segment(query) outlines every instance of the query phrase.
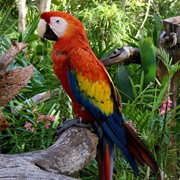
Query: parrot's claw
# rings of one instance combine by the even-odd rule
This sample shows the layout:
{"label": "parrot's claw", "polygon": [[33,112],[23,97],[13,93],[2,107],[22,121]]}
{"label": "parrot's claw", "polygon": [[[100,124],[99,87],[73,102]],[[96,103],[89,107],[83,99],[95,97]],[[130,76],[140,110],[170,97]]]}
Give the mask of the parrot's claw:
{"label": "parrot's claw", "polygon": [[89,124],[82,123],[82,119],[80,118],[76,118],[78,119],[69,119],[64,122],[61,126],[58,126],[54,135],[54,138],[57,139],[60,134],[69,128],[74,126],[77,127],[87,128],[91,128],[92,126]]}

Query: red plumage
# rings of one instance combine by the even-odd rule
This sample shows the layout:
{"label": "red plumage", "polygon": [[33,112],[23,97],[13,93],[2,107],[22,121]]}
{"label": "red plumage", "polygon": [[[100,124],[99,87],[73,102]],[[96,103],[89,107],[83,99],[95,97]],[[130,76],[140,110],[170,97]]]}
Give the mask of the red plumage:
{"label": "red plumage", "polygon": [[98,147],[98,164],[101,180],[108,180],[112,179],[113,165],[113,148],[115,143],[127,159],[137,176],[138,170],[134,158],[142,164],[146,163],[156,174],[158,171],[158,166],[153,156],[146,146],[129,125],[124,122],[121,113],[122,106],[121,105],[121,99],[119,94],[111,79],[102,63],[98,60],[91,49],[87,39],[85,30],[81,22],[79,21],[71,15],[63,12],[46,12],[41,14],[41,20],[38,27],[38,32],[40,36],[51,40],[55,40],[52,51],[53,68],[56,75],[60,81],[63,87],[69,96],[71,98],[74,112],[77,117],[81,117],[84,122],[89,122],[94,123],[100,140]]}

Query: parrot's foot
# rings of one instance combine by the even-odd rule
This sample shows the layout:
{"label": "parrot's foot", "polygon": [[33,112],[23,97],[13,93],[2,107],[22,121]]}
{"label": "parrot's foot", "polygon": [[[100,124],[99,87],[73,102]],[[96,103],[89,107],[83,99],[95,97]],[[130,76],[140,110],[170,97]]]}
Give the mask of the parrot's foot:
{"label": "parrot's foot", "polygon": [[93,126],[89,124],[82,123],[82,119],[80,118],[77,119],[69,119],[64,122],[61,126],[58,126],[54,135],[54,138],[56,138],[63,132],[69,128],[75,126],[75,127],[90,128]]}

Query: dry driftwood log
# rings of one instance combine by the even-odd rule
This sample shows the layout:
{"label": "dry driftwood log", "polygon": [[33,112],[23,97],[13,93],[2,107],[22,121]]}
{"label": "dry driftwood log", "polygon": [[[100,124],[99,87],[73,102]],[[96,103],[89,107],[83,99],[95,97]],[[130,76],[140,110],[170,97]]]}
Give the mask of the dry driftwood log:
{"label": "dry driftwood log", "polygon": [[[79,171],[86,165],[94,159],[96,155],[96,147],[98,142],[98,138],[95,134],[90,132],[88,129],[84,128],[75,127],[71,127],[65,131],[59,136],[57,141],[50,147],[44,150],[37,151],[20,154],[10,155],[0,155],[0,179],[4,179],[7,178],[8,180],[13,179],[30,179],[34,180],[39,179],[50,179],[54,180],[57,179],[70,180],[74,178],[63,176],[66,175],[71,175]],[[59,175],[63,173],[64,175]]]}

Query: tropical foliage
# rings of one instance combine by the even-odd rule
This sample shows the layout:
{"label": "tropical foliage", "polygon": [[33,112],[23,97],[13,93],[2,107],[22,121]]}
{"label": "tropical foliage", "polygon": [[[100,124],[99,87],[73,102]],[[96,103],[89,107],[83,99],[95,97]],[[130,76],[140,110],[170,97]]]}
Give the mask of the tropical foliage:
{"label": "tropical foliage", "polygon": [[[163,0],[151,1],[140,0],[140,1],[130,0],[126,2],[125,11],[122,10],[122,2],[114,0],[109,1],[93,0],[94,1],[74,0],[70,1],[62,0],[63,1],[54,0],[52,3],[52,9],[70,12],[84,23],[91,46],[93,50],[99,59],[106,57],[117,47],[121,47],[124,45],[139,47],[143,61],[142,66],[135,64],[131,64],[127,66],[115,65],[107,68],[120,92],[122,96],[123,104],[123,113],[125,118],[135,129],[145,141],[157,160],[161,170],[168,178],[170,175],[168,170],[169,160],[172,156],[180,162],[180,158],[177,153],[173,153],[180,147],[178,139],[176,149],[169,149],[168,145],[170,141],[169,136],[172,133],[180,138],[180,116],[178,113],[180,110],[180,105],[172,109],[170,95],[168,92],[168,87],[174,74],[180,67],[180,63],[173,65],[167,54],[163,51],[157,49],[158,36],[163,27],[162,19],[178,15],[180,4],[179,0],[161,1]],[[12,64],[7,68],[12,69],[19,67],[24,67],[30,64],[34,66],[34,74],[26,88],[21,91],[13,100],[0,109],[3,114],[11,125],[6,131],[0,132],[0,149],[1,153],[17,153],[31,151],[49,147],[53,142],[53,134],[57,126],[61,124],[68,118],[73,117],[72,109],[70,99],[63,91],[59,82],[53,74],[52,65],[50,54],[52,43],[47,41],[42,42],[38,36],[36,30],[39,17],[39,13],[33,0],[28,0],[27,5],[28,10],[26,30],[20,34],[18,32],[18,15],[16,1],[0,1],[1,8],[0,13],[0,55],[4,54],[14,39],[21,42],[25,42],[29,44],[28,48],[17,56]],[[114,179],[141,179],[145,177],[148,179],[157,179],[150,171],[148,167],[140,167],[140,177],[136,178],[123,156],[118,151],[116,157],[114,175]],[[157,51],[167,68],[169,75],[164,77],[163,81],[159,82],[155,76],[156,67],[155,54]],[[95,160],[81,171],[77,176],[83,179],[97,179],[98,175],[97,164]],[[35,104],[31,99],[33,96],[46,91],[51,91],[58,88],[58,90],[52,98],[39,104]],[[152,64],[150,73],[146,55],[147,49],[152,60]],[[176,119],[177,125],[173,129],[170,125],[171,120]],[[175,172],[174,176],[178,177],[178,172]],[[178,94],[178,102],[180,101]]]}

